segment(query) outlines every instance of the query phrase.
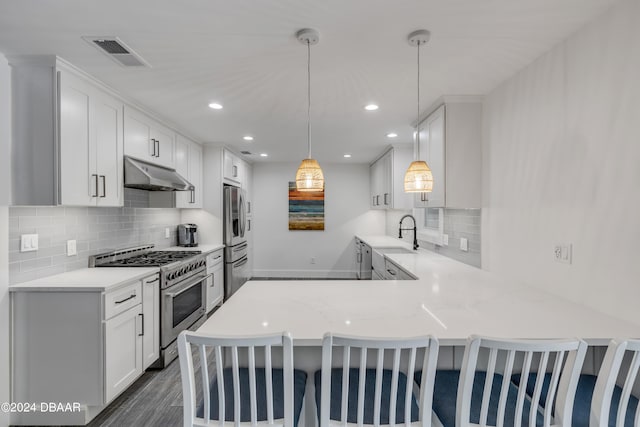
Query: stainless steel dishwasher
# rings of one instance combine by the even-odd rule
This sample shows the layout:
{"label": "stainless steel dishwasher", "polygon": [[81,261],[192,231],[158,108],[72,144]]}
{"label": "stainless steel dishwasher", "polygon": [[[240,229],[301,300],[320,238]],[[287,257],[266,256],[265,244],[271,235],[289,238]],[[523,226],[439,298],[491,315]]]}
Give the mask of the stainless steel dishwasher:
{"label": "stainless steel dishwasher", "polygon": [[355,247],[356,245],[356,272],[358,280],[372,280],[372,251],[371,247],[359,239],[356,238]]}

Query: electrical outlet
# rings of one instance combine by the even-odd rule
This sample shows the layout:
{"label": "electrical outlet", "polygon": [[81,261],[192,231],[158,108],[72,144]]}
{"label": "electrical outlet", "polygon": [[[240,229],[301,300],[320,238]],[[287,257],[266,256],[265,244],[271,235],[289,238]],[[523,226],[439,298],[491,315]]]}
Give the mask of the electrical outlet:
{"label": "electrical outlet", "polygon": [[165,229],[165,239],[169,239],[170,237],[170,229],[171,228],[167,227]]}
{"label": "electrical outlet", "polygon": [[449,238],[448,234],[443,234],[443,246],[448,246],[449,242]]}
{"label": "electrical outlet", "polygon": [[76,240],[68,240],[67,243],[67,256],[72,256],[77,255],[77,249]]}
{"label": "electrical outlet", "polygon": [[38,234],[25,234],[21,236],[21,241],[20,252],[24,252],[37,251],[38,249]]}
{"label": "electrical outlet", "polygon": [[572,260],[572,244],[556,244],[554,247],[554,254],[553,252],[554,260],[557,262],[568,264],[571,264]]}
{"label": "electrical outlet", "polygon": [[311,257],[310,262],[311,264],[315,264],[316,263],[316,259],[315,257]]}
{"label": "electrical outlet", "polygon": [[460,250],[465,252],[468,251],[468,239],[466,238],[460,238]]}

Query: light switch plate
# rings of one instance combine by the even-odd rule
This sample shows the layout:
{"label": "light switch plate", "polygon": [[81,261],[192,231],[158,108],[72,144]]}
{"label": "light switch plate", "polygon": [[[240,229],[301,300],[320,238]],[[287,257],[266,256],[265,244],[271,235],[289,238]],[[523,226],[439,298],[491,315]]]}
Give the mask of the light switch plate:
{"label": "light switch plate", "polygon": [[449,239],[448,234],[443,234],[443,246],[448,246],[449,242]]}
{"label": "light switch plate", "polygon": [[25,234],[21,236],[21,241],[20,252],[24,252],[37,251],[38,249],[38,234]]}
{"label": "light switch plate", "polygon": [[556,244],[554,247],[554,258],[556,262],[568,264],[572,264],[572,244]]}
{"label": "light switch plate", "polygon": [[76,240],[68,240],[67,243],[67,256],[72,256],[77,255],[77,251]]}
{"label": "light switch plate", "polygon": [[468,239],[466,238],[460,238],[460,250],[465,252],[468,251]]}
{"label": "light switch plate", "polygon": [[171,228],[167,227],[165,229],[165,238],[168,239],[170,238],[170,229]]}

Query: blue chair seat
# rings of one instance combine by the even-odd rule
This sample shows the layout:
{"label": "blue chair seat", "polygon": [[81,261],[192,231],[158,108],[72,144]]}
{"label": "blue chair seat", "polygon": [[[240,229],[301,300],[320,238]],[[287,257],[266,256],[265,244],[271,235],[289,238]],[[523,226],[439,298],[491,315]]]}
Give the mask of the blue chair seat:
{"label": "blue chair seat", "polygon": [[[274,419],[280,419],[284,417],[284,402],[283,369],[272,369],[272,386],[274,414]],[[249,368],[239,368],[241,422],[251,422],[251,413],[249,379]],[[264,368],[256,368],[256,375],[257,421],[267,420],[267,402],[266,377]],[[294,370],[294,420],[297,427],[301,411],[305,390],[307,374],[303,371]],[[234,421],[234,400],[232,371],[231,367],[223,369],[225,401],[225,421]],[[218,386],[217,377],[210,384],[210,420],[219,420]],[[198,417],[204,417],[204,400],[198,407],[196,413]]]}
{"label": "blue chair seat", "polygon": [[[331,387],[330,420],[341,420],[342,396],[342,368],[334,368],[331,372]],[[376,374],[376,369],[367,369],[365,373],[364,424],[373,424]],[[359,368],[349,368],[349,380],[347,422],[352,423],[357,423],[357,412],[359,377]],[[389,412],[391,397],[392,371],[384,369],[382,373],[381,405],[380,424],[389,424]],[[405,393],[407,381],[406,375],[400,372],[398,376],[398,390],[396,402],[396,423],[404,423],[405,399]],[[321,371],[316,371],[315,376],[315,393],[318,419],[320,419],[321,383]],[[411,422],[417,421],[419,415],[417,402],[412,392],[411,413]]]}
{"label": "blue chair seat", "polygon": [[[437,370],[435,376],[433,410],[445,427],[455,427],[457,393],[460,374],[460,370]],[[486,372],[477,371],[475,375],[472,391],[470,422],[479,423],[483,391],[486,378]],[[489,405],[488,417],[487,421],[489,425],[496,425],[498,403],[503,377],[498,374],[494,375]],[[510,381],[505,412],[505,426],[514,426],[515,411],[518,389]],[[531,402],[526,398],[523,406],[522,427],[528,427],[529,410]],[[543,426],[543,417],[538,413],[535,425]],[[419,385],[421,381],[421,372],[416,372],[414,379]]]}
{"label": "blue chair seat", "polygon": [[[577,388],[572,415],[572,427],[589,427],[590,413],[593,394],[597,377],[592,375],[580,375]],[[609,426],[615,427],[617,418],[617,410],[622,392],[621,387],[615,386],[613,393],[611,409],[609,416]],[[638,403],[638,398],[631,396],[629,402],[626,413],[624,427],[633,427],[634,416]],[[545,408],[551,375],[547,373],[544,378],[541,392],[540,405]],[[535,381],[537,374],[531,373],[527,382],[526,391],[529,396],[533,395]],[[521,375],[517,374],[512,376],[512,382],[517,385],[520,385]]]}

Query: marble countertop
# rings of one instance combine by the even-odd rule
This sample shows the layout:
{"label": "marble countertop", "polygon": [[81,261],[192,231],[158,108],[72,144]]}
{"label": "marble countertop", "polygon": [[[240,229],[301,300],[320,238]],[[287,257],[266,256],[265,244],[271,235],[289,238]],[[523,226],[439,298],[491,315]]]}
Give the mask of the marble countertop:
{"label": "marble countertop", "polygon": [[[438,338],[442,345],[464,345],[468,335],[476,334],[499,337],[522,338],[555,338],[580,337],[592,345],[606,345],[612,337],[640,337],[640,327],[538,289],[522,285],[429,251],[420,250],[415,254],[387,254],[388,258],[416,276],[419,280],[358,281],[354,280],[308,281],[249,281],[200,327],[199,331],[219,335],[246,335],[290,331],[296,345],[320,345],[323,333],[330,332],[361,336],[406,337],[431,334]],[[400,241],[389,237],[373,238],[365,236],[357,236],[373,246],[384,247]]]}
{"label": "marble countertop", "polygon": [[154,274],[160,271],[158,267],[114,267],[110,268],[84,268],[42,278],[9,286],[9,292],[65,291],[70,292],[76,292],[89,291],[96,292],[107,291]]}

